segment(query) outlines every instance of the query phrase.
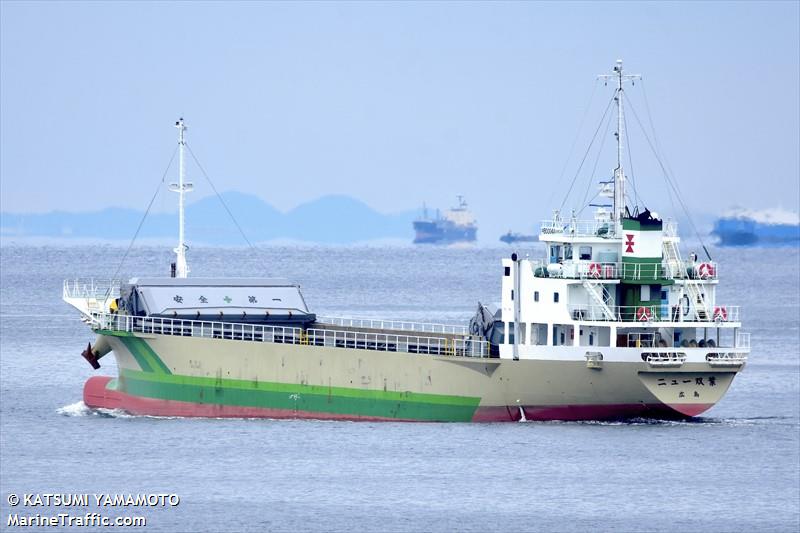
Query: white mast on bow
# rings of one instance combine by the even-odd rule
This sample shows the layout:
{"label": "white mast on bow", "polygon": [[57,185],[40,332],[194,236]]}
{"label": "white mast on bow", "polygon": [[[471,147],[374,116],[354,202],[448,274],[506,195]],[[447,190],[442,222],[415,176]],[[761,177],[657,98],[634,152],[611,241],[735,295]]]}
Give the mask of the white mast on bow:
{"label": "white mast on bow", "polygon": [[193,184],[185,181],[185,131],[187,128],[182,117],[174,124],[179,132],[179,152],[178,183],[174,183],[170,184],[170,190],[179,194],[179,239],[178,246],[173,250],[176,254],[175,273],[175,277],[180,278],[186,278],[189,270],[186,260],[186,251],[185,236],[184,193],[193,191]]}

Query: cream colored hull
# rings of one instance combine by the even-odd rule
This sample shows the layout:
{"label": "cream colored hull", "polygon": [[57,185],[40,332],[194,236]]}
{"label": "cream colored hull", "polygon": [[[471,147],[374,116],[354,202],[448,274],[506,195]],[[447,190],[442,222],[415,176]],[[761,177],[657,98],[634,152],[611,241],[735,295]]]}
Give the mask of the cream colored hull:
{"label": "cream colored hull", "polygon": [[739,368],[716,368],[704,363],[685,363],[679,368],[655,368],[644,362],[604,362],[594,369],[584,361],[518,360],[426,355],[368,350],[161,335],[107,333],[105,337],[113,349],[120,371],[120,378],[101,387],[87,385],[87,403],[101,407],[117,407],[144,414],[212,416],[292,416],[317,418],[484,421],[530,419],[599,419],[644,416],[694,416],[716,404],[726,392]]}

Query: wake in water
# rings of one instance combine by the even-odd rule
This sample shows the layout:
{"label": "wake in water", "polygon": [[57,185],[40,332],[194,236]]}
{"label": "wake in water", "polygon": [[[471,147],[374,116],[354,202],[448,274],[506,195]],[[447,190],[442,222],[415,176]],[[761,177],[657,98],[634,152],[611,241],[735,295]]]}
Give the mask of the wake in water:
{"label": "wake in water", "polygon": [[140,415],[132,414],[121,409],[91,408],[87,406],[83,401],[79,401],[59,408],[55,411],[60,415],[68,417],[91,417],[129,419],[183,420],[202,421],[215,420],[228,421],[233,420],[285,422],[286,421],[296,421],[300,419],[283,419],[232,417],[192,417],[170,416]]}
{"label": "wake in water", "polygon": [[118,409],[90,408],[82,401],[77,402],[61,407],[56,410],[58,414],[69,417],[74,417],[95,416],[109,418],[135,418],[135,416]]}

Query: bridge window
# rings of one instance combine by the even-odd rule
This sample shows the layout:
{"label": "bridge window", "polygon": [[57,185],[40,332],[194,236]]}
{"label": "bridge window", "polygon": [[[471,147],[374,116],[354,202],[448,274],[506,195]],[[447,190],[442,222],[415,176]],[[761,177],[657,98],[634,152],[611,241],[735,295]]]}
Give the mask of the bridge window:
{"label": "bridge window", "polygon": [[579,249],[580,256],[580,260],[591,260],[592,256],[592,247],[590,246],[581,246]]}
{"label": "bridge window", "polygon": [[553,295],[553,299],[554,303],[558,303],[559,301],[559,294],[558,292],[554,292]]}

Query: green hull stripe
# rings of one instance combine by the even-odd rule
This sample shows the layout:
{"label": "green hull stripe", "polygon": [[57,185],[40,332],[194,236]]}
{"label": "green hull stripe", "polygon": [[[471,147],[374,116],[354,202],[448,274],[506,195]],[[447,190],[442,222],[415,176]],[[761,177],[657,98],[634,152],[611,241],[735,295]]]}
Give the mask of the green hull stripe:
{"label": "green hull stripe", "polygon": [[121,369],[118,389],[128,394],[152,398],[196,403],[316,412],[343,415],[442,421],[470,421],[481,400],[477,397],[471,397],[388,391],[282,383],[211,378],[161,374]]}
{"label": "green hull stripe", "polygon": [[121,339],[123,343],[128,350],[132,355],[136,361],[139,366],[143,371],[152,373],[153,371],[152,367],[147,359],[133,342],[128,342],[131,337],[122,337]]}
{"label": "green hull stripe", "polygon": [[160,374],[172,374],[169,369],[160,358],[144,340],[134,336],[121,336],[120,339],[125,346],[135,359],[143,371]]}

